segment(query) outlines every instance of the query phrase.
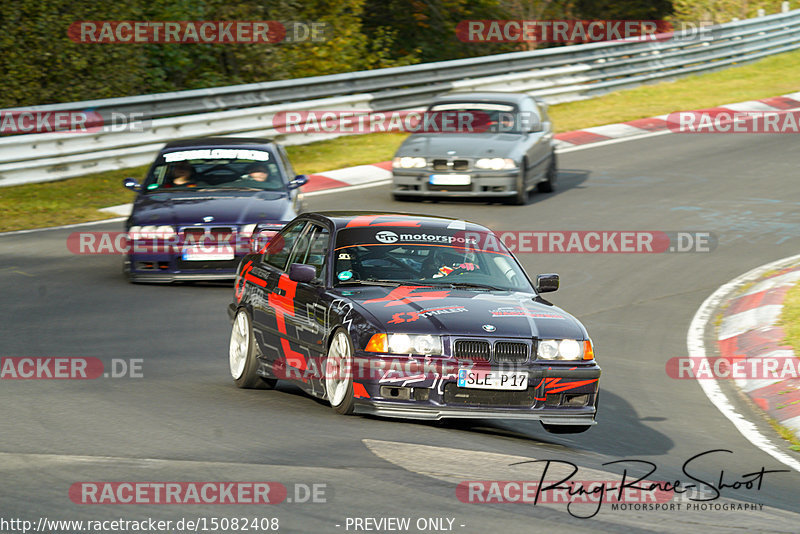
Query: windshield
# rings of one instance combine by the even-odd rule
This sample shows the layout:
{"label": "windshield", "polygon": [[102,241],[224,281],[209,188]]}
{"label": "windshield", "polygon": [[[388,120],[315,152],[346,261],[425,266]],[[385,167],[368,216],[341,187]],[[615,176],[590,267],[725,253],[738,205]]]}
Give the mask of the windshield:
{"label": "windshield", "polygon": [[[489,233],[491,244],[487,241],[485,232],[456,232],[438,229],[424,232],[417,228],[383,228],[376,229],[355,228],[338,231],[334,259],[335,285],[380,284],[410,284],[441,285],[470,288],[534,292],[522,269],[499,240]],[[481,234],[479,238],[465,236]]]}
{"label": "windshield", "polygon": [[451,102],[431,105],[430,112],[454,112],[460,114],[467,114],[474,117],[473,128],[479,132],[487,131],[491,132],[518,133],[525,131],[523,122],[515,106],[506,104],[471,102]]}
{"label": "windshield", "polygon": [[[225,150],[188,150],[181,152],[165,153],[163,162],[154,167],[145,184],[145,191],[207,189],[221,190],[230,189],[244,189],[276,191],[286,189],[285,181],[277,162],[268,151],[227,149]],[[217,155],[230,157],[195,157],[200,155]]]}

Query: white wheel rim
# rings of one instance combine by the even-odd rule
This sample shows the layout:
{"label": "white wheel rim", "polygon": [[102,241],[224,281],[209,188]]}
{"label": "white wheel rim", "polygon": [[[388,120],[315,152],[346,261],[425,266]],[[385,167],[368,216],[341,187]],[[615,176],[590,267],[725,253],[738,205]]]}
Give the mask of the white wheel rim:
{"label": "white wheel rim", "polygon": [[331,344],[326,362],[325,377],[325,384],[329,400],[332,406],[338,406],[342,404],[346,397],[351,377],[350,368],[351,370],[352,355],[350,351],[350,347],[345,334],[340,331],[334,338]]}
{"label": "white wheel rim", "polygon": [[243,374],[249,350],[249,327],[248,318],[245,312],[240,311],[235,318],[232,329],[229,348],[229,362],[231,375],[235,379],[239,379]]}

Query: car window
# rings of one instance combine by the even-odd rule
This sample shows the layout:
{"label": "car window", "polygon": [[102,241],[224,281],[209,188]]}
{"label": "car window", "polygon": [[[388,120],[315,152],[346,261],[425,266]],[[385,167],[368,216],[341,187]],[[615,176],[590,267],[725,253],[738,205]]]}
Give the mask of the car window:
{"label": "car window", "polygon": [[459,283],[484,285],[506,290],[534,292],[523,270],[500,241],[495,239],[487,239],[491,234],[472,232],[478,238],[466,237],[464,233],[456,230],[439,229],[423,232],[411,232],[408,228],[383,227],[377,232],[373,229],[356,228],[339,230],[336,241],[334,272],[337,284],[353,284],[364,281],[386,281],[432,285]]}
{"label": "car window", "polygon": [[263,258],[264,262],[285,272],[288,259],[296,242],[302,233],[307,223],[306,221],[297,221],[286,228],[279,233],[270,240]]}
{"label": "car window", "polygon": [[287,174],[290,181],[295,178],[295,172],[287,155],[284,148],[277,144],[277,149],[285,170]]}
{"label": "car window", "polygon": [[317,274],[317,278],[320,279],[324,277],[328,247],[330,236],[328,229],[312,223],[308,226],[295,245],[292,257],[289,263],[299,263],[312,265],[316,268]]}
{"label": "car window", "polygon": [[429,112],[446,112],[471,115],[470,125],[478,131],[484,131],[510,133],[519,133],[519,115],[516,106],[510,104],[465,101],[461,102],[451,102],[435,103],[429,108]]}
{"label": "car window", "polygon": [[[212,189],[216,190],[233,189],[244,189],[278,191],[285,190],[285,177],[274,154],[263,150],[221,149],[217,150],[205,149],[166,152],[153,168],[145,183],[145,192],[158,192],[166,190]],[[201,155],[209,155],[215,157],[201,157]]]}

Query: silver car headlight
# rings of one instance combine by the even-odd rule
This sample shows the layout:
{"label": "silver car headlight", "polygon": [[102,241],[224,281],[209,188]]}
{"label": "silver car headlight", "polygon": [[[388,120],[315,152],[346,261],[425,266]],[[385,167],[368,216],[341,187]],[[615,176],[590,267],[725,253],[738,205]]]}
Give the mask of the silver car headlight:
{"label": "silver car headlight", "polygon": [[403,157],[397,157],[393,158],[392,163],[393,168],[424,168],[427,163],[425,158],[421,157],[412,157],[407,156]]}
{"label": "silver car headlight", "polygon": [[537,349],[537,358],[548,360],[580,360],[585,359],[589,360],[594,359],[593,348],[590,340],[560,339],[545,339],[539,341]]}
{"label": "silver car headlight", "polygon": [[508,170],[517,168],[517,164],[513,159],[507,158],[481,158],[476,161],[475,167],[480,169],[495,170]]}

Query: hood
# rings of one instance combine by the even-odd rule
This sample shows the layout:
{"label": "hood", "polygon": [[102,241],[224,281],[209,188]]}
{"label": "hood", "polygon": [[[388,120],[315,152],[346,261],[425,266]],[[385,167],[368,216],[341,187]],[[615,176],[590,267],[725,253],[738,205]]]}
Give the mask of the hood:
{"label": "hood", "polygon": [[173,192],[167,193],[163,192],[140,195],[135,202],[130,225],[178,225],[204,223],[204,217],[214,217],[209,224],[240,225],[265,221],[288,221],[296,216],[288,193],[279,191],[208,191]]}
{"label": "hood", "polygon": [[[458,289],[404,286],[392,287],[369,286],[335,291],[338,295],[354,302],[377,322],[377,326],[389,333],[427,334],[519,338],[559,339],[564,338],[582,339],[587,336],[585,329],[574,317],[557,307],[534,299],[531,293],[474,291]],[[490,332],[483,325],[492,325],[495,329]]]}
{"label": "hood", "polygon": [[[456,151],[451,157],[463,156],[472,158],[491,157],[508,157],[516,146],[525,138],[525,134],[495,133],[463,134],[416,134],[409,137],[401,146],[395,156],[447,157],[449,151]],[[542,135],[539,133],[530,133],[529,135]]]}

